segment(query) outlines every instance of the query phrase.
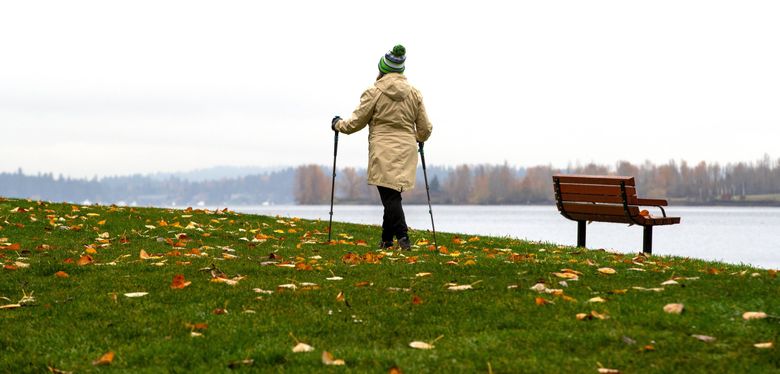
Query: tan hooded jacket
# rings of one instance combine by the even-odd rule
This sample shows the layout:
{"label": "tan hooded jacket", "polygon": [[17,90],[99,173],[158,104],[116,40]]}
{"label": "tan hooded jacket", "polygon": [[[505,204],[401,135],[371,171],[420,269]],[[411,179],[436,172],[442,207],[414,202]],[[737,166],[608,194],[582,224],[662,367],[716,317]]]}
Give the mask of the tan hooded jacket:
{"label": "tan hooded jacket", "polygon": [[401,192],[414,188],[418,158],[417,153],[417,142],[425,142],[429,137],[433,128],[426,114],[421,93],[408,83],[404,74],[390,73],[384,75],[362,94],[360,104],[349,119],[338,121],[335,126],[337,131],[348,134],[356,132],[369,124],[369,151],[368,184],[390,188]]}

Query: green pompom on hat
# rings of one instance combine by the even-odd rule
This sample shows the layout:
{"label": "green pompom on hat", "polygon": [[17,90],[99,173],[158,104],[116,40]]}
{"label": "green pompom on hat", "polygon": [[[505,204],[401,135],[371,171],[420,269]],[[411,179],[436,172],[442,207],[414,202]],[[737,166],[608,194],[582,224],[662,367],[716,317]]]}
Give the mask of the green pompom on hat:
{"label": "green pompom on hat", "polygon": [[390,73],[403,73],[405,69],[406,50],[403,45],[397,44],[399,45],[394,46],[392,50],[387,52],[380,60],[378,66],[380,72],[385,74]]}

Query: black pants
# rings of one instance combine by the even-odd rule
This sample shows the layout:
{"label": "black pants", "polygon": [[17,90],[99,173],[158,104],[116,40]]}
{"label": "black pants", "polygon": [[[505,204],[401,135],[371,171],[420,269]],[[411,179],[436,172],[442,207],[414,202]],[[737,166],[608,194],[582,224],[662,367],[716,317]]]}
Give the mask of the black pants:
{"label": "black pants", "polygon": [[393,242],[393,235],[398,239],[408,236],[408,228],[405,221],[405,217],[402,206],[402,201],[401,192],[389,188],[378,186],[378,190],[384,207],[382,241],[385,242]]}

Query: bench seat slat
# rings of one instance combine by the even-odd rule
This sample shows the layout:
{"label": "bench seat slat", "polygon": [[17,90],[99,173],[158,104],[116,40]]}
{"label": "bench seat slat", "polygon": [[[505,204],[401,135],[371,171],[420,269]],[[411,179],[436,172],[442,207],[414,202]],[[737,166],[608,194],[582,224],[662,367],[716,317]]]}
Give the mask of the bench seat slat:
{"label": "bench seat slat", "polygon": [[593,221],[600,222],[623,223],[628,224],[633,223],[627,217],[623,216],[607,216],[587,214],[570,213],[569,216],[572,220],[579,221]]}
{"label": "bench seat slat", "polygon": [[[611,216],[620,216],[625,217],[626,213],[622,205],[612,204],[599,204],[577,203],[571,203],[563,202],[563,208],[566,213],[574,213],[587,214]],[[635,206],[629,206],[629,214],[634,217],[639,215],[639,209]]]}

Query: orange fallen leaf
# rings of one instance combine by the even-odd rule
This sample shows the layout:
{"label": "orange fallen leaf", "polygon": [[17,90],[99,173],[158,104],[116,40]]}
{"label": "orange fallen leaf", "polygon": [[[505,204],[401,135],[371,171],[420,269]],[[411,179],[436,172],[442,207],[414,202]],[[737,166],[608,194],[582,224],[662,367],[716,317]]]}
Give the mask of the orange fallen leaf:
{"label": "orange fallen leaf", "polygon": [[63,271],[59,271],[55,273],[55,276],[59,278],[67,278],[70,276],[65,272]]}
{"label": "orange fallen leaf", "polygon": [[82,266],[84,266],[90,264],[94,262],[93,258],[89,255],[83,255],[85,256],[81,256],[77,261],[77,265]]}
{"label": "orange fallen leaf", "polygon": [[110,351],[101,356],[100,358],[92,362],[93,365],[96,366],[108,365],[111,364],[114,358],[114,352]]}
{"label": "orange fallen leaf", "polygon": [[553,304],[553,302],[544,298],[540,297],[536,297],[535,300],[535,304],[539,306],[545,305],[548,304]]}
{"label": "orange fallen leaf", "polygon": [[412,304],[415,305],[419,305],[423,303],[423,301],[419,296],[415,295],[413,295],[412,300]]}
{"label": "orange fallen leaf", "polygon": [[21,249],[21,247],[19,243],[14,243],[9,246],[5,247],[6,250],[15,251],[17,251]]}
{"label": "orange fallen leaf", "polygon": [[182,289],[190,285],[191,283],[190,281],[186,281],[184,275],[180,274],[176,274],[173,278],[171,285],[170,284],[171,289]]}

